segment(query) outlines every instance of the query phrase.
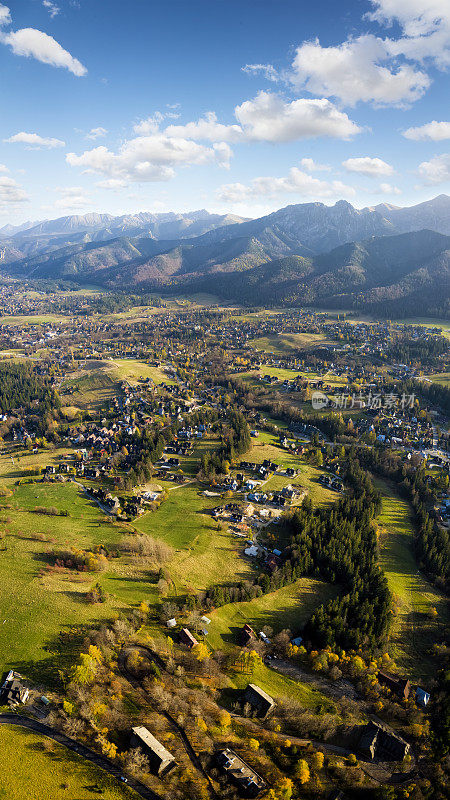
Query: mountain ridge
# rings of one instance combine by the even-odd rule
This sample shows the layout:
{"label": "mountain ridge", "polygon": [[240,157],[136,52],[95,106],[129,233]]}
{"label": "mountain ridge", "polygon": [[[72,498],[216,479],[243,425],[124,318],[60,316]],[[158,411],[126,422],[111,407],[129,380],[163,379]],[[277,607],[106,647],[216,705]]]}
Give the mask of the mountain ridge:
{"label": "mountain ridge", "polygon": [[[330,207],[320,202],[293,204],[256,219],[238,221],[228,215],[211,215],[203,210],[185,215],[143,213],[112,218],[108,215],[90,215],[41,223],[0,242],[0,262],[6,272],[17,277],[59,280],[65,279],[102,286],[107,289],[181,291],[195,287],[238,301],[251,302],[250,292],[269,305],[275,296],[280,304],[294,303],[370,304],[404,300],[423,289],[428,306],[447,304],[449,289],[448,267],[450,247],[450,197],[441,195],[430,201],[405,208],[383,204],[358,210],[342,199]],[[90,230],[76,230],[67,237],[67,227],[90,225]],[[168,238],[160,238],[172,230],[178,234]],[[145,226],[137,230],[132,226],[145,222]],[[272,297],[263,288],[271,285]]]}

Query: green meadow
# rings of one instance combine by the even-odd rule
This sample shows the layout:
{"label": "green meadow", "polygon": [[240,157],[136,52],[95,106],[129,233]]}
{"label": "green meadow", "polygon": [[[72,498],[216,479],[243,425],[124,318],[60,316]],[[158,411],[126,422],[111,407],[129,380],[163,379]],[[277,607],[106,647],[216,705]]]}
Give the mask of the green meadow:
{"label": "green meadow", "polygon": [[2,755],[2,768],[0,772],[0,800],[56,800],[60,798],[67,800],[89,800],[100,794],[103,800],[132,800],[138,796],[133,790],[121,784],[113,777],[100,768],[86,761],[80,756],[47,738],[17,726],[1,725],[0,730],[0,748]]}
{"label": "green meadow", "polygon": [[[385,482],[375,481],[383,493],[382,504],[382,512],[378,518],[378,522],[381,527],[380,536],[380,562],[388,580],[389,587],[394,597],[394,618],[391,636],[391,653],[399,667],[414,680],[431,679],[435,671],[435,666],[429,654],[430,647],[437,640],[436,635],[450,625],[450,616],[446,597],[420,573],[413,553],[413,524],[412,511],[409,504],[396,495]],[[437,614],[434,618],[432,609],[436,609]]]}

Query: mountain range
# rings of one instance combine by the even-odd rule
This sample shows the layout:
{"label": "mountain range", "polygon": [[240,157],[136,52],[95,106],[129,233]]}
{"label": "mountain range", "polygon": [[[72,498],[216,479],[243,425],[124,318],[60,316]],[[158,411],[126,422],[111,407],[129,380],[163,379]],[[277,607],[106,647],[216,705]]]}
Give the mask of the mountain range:
{"label": "mountain range", "polygon": [[332,207],[316,202],[289,206],[266,216],[251,220],[199,211],[186,214],[139,214],[116,217],[100,214],[63,217],[57,220],[0,229],[0,264],[6,274],[27,278],[68,279],[80,284],[95,284],[109,289],[158,290],[162,292],[207,291],[231,302],[271,305],[294,305],[305,304],[341,308],[367,308],[387,314],[414,313],[448,313],[450,288],[450,197],[442,195],[431,200],[408,208],[383,204],[358,210],[342,199]]}

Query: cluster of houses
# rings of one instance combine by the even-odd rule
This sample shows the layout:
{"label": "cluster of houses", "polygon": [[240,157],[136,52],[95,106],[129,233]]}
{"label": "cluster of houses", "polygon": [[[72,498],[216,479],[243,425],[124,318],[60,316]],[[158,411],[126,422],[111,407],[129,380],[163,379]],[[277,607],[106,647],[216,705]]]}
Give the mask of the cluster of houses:
{"label": "cluster of houses", "polygon": [[334,475],[324,473],[318,478],[319,482],[325,487],[333,491],[342,492],[344,488],[342,481]]}

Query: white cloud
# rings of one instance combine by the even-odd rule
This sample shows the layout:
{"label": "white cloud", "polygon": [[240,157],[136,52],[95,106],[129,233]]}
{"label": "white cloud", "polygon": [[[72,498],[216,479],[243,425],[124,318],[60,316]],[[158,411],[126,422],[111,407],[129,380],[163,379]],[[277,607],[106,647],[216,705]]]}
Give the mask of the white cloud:
{"label": "white cloud", "polygon": [[185,125],[170,125],[165,130],[165,134],[172,137],[177,137],[195,140],[203,140],[215,142],[233,142],[238,141],[243,138],[243,129],[238,125],[225,125],[218,122],[215,112],[207,112],[203,117],[194,122],[190,122]]}
{"label": "white cloud", "polygon": [[0,164],[0,173],[9,173],[9,169],[4,164]]}
{"label": "white cloud", "polygon": [[330,171],[331,167],[328,165],[315,162],[312,158],[305,157],[300,160],[301,167],[308,172],[321,171]]}
{"label": "white cloud", "polygon": [[[151,116],[137,123],[133,127],[133,131],[140,136],[147,136],[158,132],[162,123],[166,119],[177,119],[180,114],[176,111],[170,110],[163,113],[159,111],[157,111]],[[167,107],[177,109],[179,104],[175,104]],[[192,139],[197,137],[188,137]]]}
{"label": "white cloud", "polygon": [[362,174],[369,177],[379,177],[392,175],[394,172],[394,168],[389,164],[379,158],[365,157],[360,157],[356,158],[350,158],[342,162],[342,164],[347,171]]}
{"label": "white cloud", "polygon": [[331,102],[325,99],[302,99],[286,102],[278,95],[262,91],[252,100],[246,101],[235,108],[235,116],[242,127],[247,140],[253,141],[286,142],[322,136],[348,139],[362,130],[343,112],[339,111]]}
{"label": "white cloud", "polygon": [[369,17],[382,23],[392,24],[395,20],[400,23],[406,36],[411,37],[428,35],[441,28],[444,23],[450,23],[450,8],[446,0],[370,0],[375,8]]}
{"label": "white cloud", "polygon": [[[211,111],[199,119],[182,125],[172,124],[165,128],[164,133],[168,137],[211,142],[250,142],[254,141],[285,142],[322,136],[348,139],[362,130],[346,114],[340,111],[327,99],[304,99],[286,102],[278,94],[261,91],[256,97],[235,107],[235,116],[238,124],[223,124],[219,122],[215,113]],[[134,126],[134,131],[141,135],[153,135],[160,132],[160,126],[165,116],[158,113]]]}
{"label": "white cloud", "polygon": [[418,172],[423,181],[427,184],[438,184],[450,181],[450,153],[449,153],[436,156],[428,161],[423,162],[419,165]]}
{"label": "white cloud", "polygon": [[132,182],[166,181],[174,177],[175,173],[174,167],[215,162],[224,167],[228,167],[231,154],[229,146],[224,142],[215,144],[210,148],[186,139],[169,137],[162,132],[147,136],[142,136],[126,141],[116,154],[102,145],[80,155],[69,153],[65,158],[71,166],[83,167],[86,171],[99,173],[109,177]]}
{"label": "white cloud", "polygon": [[295,194],[302,198],[332,198],[353,197],[356,193],[354,188],[339,181],[322,181],[293,166],[286,177],[258,177],[252,180],[249,185],[238,183],[223,185],[218,191],[219,199],[225,202],[236,204],[259,198],[288,194]]}
{"label": "white cloud", "polygon": [[0,176],[0,207],[4,207],[18,203],[25,202],[29,200],[28,196],[22,187],[12,178],[5,176]]}
{"label": "white cloud", "polygon": [[322,47],[319,40],[303,43],[297,50],[294,60],[291,81],[296,88],[305,89],[310,93],[336,97],[352,107],[359,101],[372,102],[377,105],[395,105],[402,106],[419,99],[430,85],[430,79],[425,72],[408,64],[389,66],[392,56],[384,40],[368,34],[331,47]]}
{"label": "white cloud", "polygon": [[43,137],[35,133],[20,132],[4,140],[6,143],[21,143],[27,145],[28,148],[35,148],[39,149],[43,147],[45,148],[52,149],[60,147],[64,147],[66,143],[62,140],[55,138]]}
{"label": "white cloud", "polygon": [[0,4],[0,27],[7,26],[11,24],[11,17],[9,8],[5,6]]}
{"label": "white cloud", "polygon": [[[42,31],[32,28],[25,28],[15,31],[0,31],[0,42],[9,46],[15,55],[31,57],[43,63],[67,69],[75,75],[79,77],[87,74],[87,69],[52,37]],[[0,28],[8,27],[12,23],[9,9],[5,5],[0,5]],[[55,4],[49,4],[56,8]]]}
{"label": "white cloud", "polygon": [[51,18],[53,18],[59,14],[60,13],[60,9],[55,3],[50,0],[43,0],[42,4],[43,6],[48,12]]}
{"label": "white cloud", "polygon": [[58,43],[54,38],[43,32],[32,28],[25,28],[17,31],[1,35],[0,41],[10,46],[14,54],[28,57],[32,57],[43,63],[57,67],[65,68],[78,77],[83,76],[87,74],[87,69],[75,58]]}
{"label": "white cloud", "polygon": [[280,76],[278,72],[273,65],[269,64],[247,64],[241,68],[242,73],[243,72],[250,75],[257,75],[262,74],[268,81],[276,82],[280,80]]}
{"label": "white cloud", "polygon": [[398,195],[402,194],[401,190],[399,188],[388,183],[381,183],[377,192],[383,194]]}
{"label": "white cloud", "polygon": [[99,188],[108,189],[108,190],[117,191],[124,188],[128,186],[128,182],[125,180],[115,178],[111,178],[100,181],[96,184]]}
{"label": "white cloud", "polygon": [[99,127],[93,128],[91,129],[89,133],[86,134],[86,139],[93,140],[104,137],[109,132],[104,128],[100,126]]}
{"label": "white cloud", "polygon": [[301,43],[297,50],[288,79],[298,89],[328,97],[336,97],[346,104],[352,106],[359,102],[368,102],[381,106],[385,105],[406,106],[422,97],[432,82],[426,69],[431,64],[442,70],[450,66],[450,3],[446,0],[370,0],[373,11],[364,17],[392,29],[395,24],[399,33],[395,36],[376,36],[369,30],[358,36],[354,36],[339,44],[323,48],[318,39]]}
{"label": "white cloud", "polygon": [[403,132],[403,136],[408,139],[419,141],[424,141],[428,140],[435,141],[440,141],[450,139],[450,122],[446,121],[438,121],[434,120],[429,123],[416,127],[411,127]]}

